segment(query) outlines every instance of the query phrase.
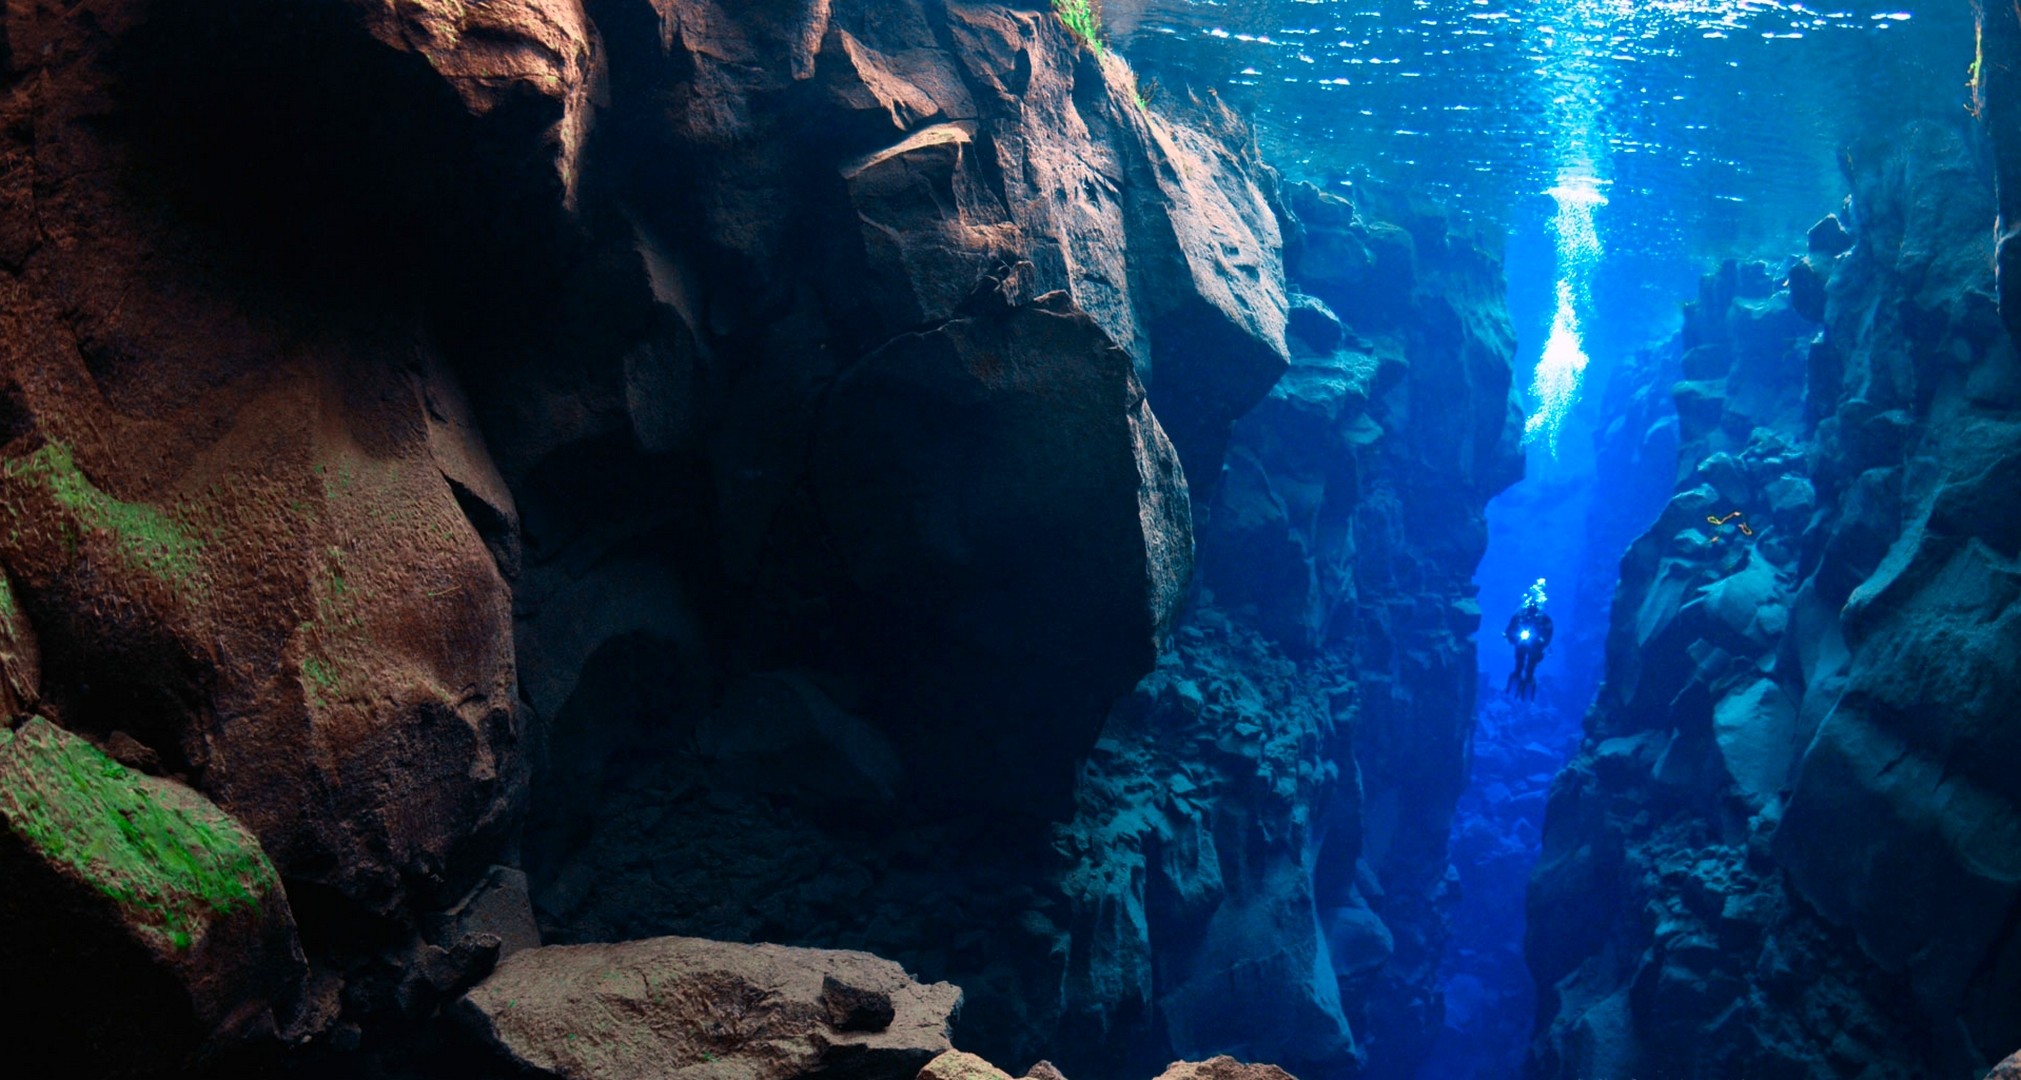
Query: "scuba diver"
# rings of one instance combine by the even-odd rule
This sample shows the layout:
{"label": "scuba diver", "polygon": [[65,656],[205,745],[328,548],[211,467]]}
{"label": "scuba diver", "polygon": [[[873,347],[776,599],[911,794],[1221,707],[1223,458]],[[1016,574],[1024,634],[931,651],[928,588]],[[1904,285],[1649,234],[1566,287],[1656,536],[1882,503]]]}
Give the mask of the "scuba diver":
{"label": "scuba diver", "polygon": [[1551,619],[1540,608],[1547,598],[1544,590],[1545,580],[1541,578],[1526,590],[1522,609],[1512,616],[1505,629],[1505,637],[1515,649],[1515,665],[1504,690],[1526,700],[1534,700],[1536,692],[1536,668],[1552,639],[1553,627]]}

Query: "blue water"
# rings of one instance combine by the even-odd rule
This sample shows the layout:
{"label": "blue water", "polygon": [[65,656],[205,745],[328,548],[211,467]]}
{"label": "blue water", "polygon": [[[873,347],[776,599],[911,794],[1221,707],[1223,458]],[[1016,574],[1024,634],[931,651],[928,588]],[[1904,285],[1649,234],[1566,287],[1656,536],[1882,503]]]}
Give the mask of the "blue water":
{"label": "blue water", "polygon": [[[1606,614],[1622,547],[1659,509],[1668,484],[1643,492],[1593,448],[1609,419],[1606,401],[1631,356],[1670,338],[1706,264],[1726,256],[1783,261],[1802,250],[1802,232],[1844,197],[1838,159],[1846,142],[1917,116],[1955,116],[1964,108],[1973,49],[1970,6],[1960,0],[1810,4],[1755,0],[1107,0],[1110,32],[1156,93],[1215,92],[1252,116],[1267,157],[1292,176],[1332,185],[1367,177],[1430,193],[1504,245],[1520,383],[1531,419],[1526,479],[1489,507],[1490,549],[1477,575],[1484,625],[1471,785],[1461,801],[1451,844],[1462,893],[1443,970],[1447,1031],[1418,1080],[1505,1080],[1519,1075],[1534,1001],[1521,954],[1524,886],[1537,851],[1549,778],[1578,744],[1580,720],[1601,679]],[[1534,703],[1514,702],[1501,692],[1511,658],[1498,633],[1528,584],[1546,577],[1558,633]]]}
{"label": "blue water", "polygon": [[1464,214],[1511,225],[1550,214],[1545,194],[1568,175],[1594,181],[1610,201],[1600,229],[1610,247],[1698,257],[1780,254],[1788,237],[1840,198],[1836,149],[1868,123],[1963,107],[1972,47],[1970,6],[1960,0],[1859,0],[1813,5],[1757,0],[1107,0],[1111,27],[1140,71],[1175,84],[1210,86],[1254,113],[1271,159],[1314,176],[1371,175],[1433,193]]}

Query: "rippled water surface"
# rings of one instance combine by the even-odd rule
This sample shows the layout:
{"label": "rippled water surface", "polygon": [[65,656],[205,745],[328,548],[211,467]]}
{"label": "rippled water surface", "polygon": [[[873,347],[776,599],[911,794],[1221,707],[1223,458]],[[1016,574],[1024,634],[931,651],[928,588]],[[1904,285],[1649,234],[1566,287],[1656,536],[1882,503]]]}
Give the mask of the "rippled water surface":
{"label": "rippled water surface", "polygon": [[1254,114],[1272,158],[1314,178],[1368,174],[1426,191],[1485,224],[1515,225],[1556,212],[1546,194],[1571,184],[1605,200],[1595,220],[1610,248],[1696,255],[1781,251],[1842,194],[1836,158],[1846,141],[1917,113],[1962,120],[1974,45],[1968,0],[1804,4],[1743,0],[1107,0],[1111,36],[1163,93],[1209,85]]}

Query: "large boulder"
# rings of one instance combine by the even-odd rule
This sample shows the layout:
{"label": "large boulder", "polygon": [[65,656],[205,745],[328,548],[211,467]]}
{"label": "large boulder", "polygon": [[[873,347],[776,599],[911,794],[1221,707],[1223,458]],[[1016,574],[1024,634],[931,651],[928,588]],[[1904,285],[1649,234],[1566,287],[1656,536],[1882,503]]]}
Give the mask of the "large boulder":
{"label": "large boulder", "polygon": [[0,1012],[9,1038],[22,1047],[62,1048],[63,1068],[78,1076],[166,1075],[257,1041],[291,1035],[302,1010],[307,970],[279,875],[250,831],[183,784],[134,772],[71,733],[35,717],[16,730],[0,729],[0,877],[0,916],[16,929],[0,941]]}
{"label": "large boulder", "polygon": [[803,1076],[840,1074],[865,1080],[913,1080],[923,1067],[950,1049],[946,1031],[962,995],[950,983],[918,984],[895,963],[862,953],[737,944],[685,938],[659,938],[608,945],[552,946],[518,952],[453,1006],[460,1021],[529,1075],[570,1080],[645,1080],[734,1076],[754,1080],[792,1080]]}

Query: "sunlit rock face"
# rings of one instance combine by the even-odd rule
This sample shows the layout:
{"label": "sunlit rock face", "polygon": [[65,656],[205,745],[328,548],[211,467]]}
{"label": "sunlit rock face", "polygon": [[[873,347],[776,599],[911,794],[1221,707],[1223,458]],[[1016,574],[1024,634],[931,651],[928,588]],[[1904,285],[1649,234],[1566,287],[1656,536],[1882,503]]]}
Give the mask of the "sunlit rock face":
{"label": "sunlit rock face", "polygon": [[1992,179],[1956,129],[1930,124],[1848,150],[1851,199],[1780,282],[1767,269],[1729,264],[1707,279],[1678,344],[1679,482],[1668,508],[1624,558],[1609,642],[1606,683],[1588,720],[1586,747],[1556,781],[1532,893],[1528,952],[1542,1000],[1535,1066],[1548,1077],[1720,1072],[1787,1077],[1975,1075],[2021,1042],[2011,1003],[2021,998],[2016,929],[2021,788],[1998,763],[2017,750],[2007,702],[2016,692],[2015,526],[2007,498],[2021,470],[2021,366],[2000,320],[1993,269]]}

